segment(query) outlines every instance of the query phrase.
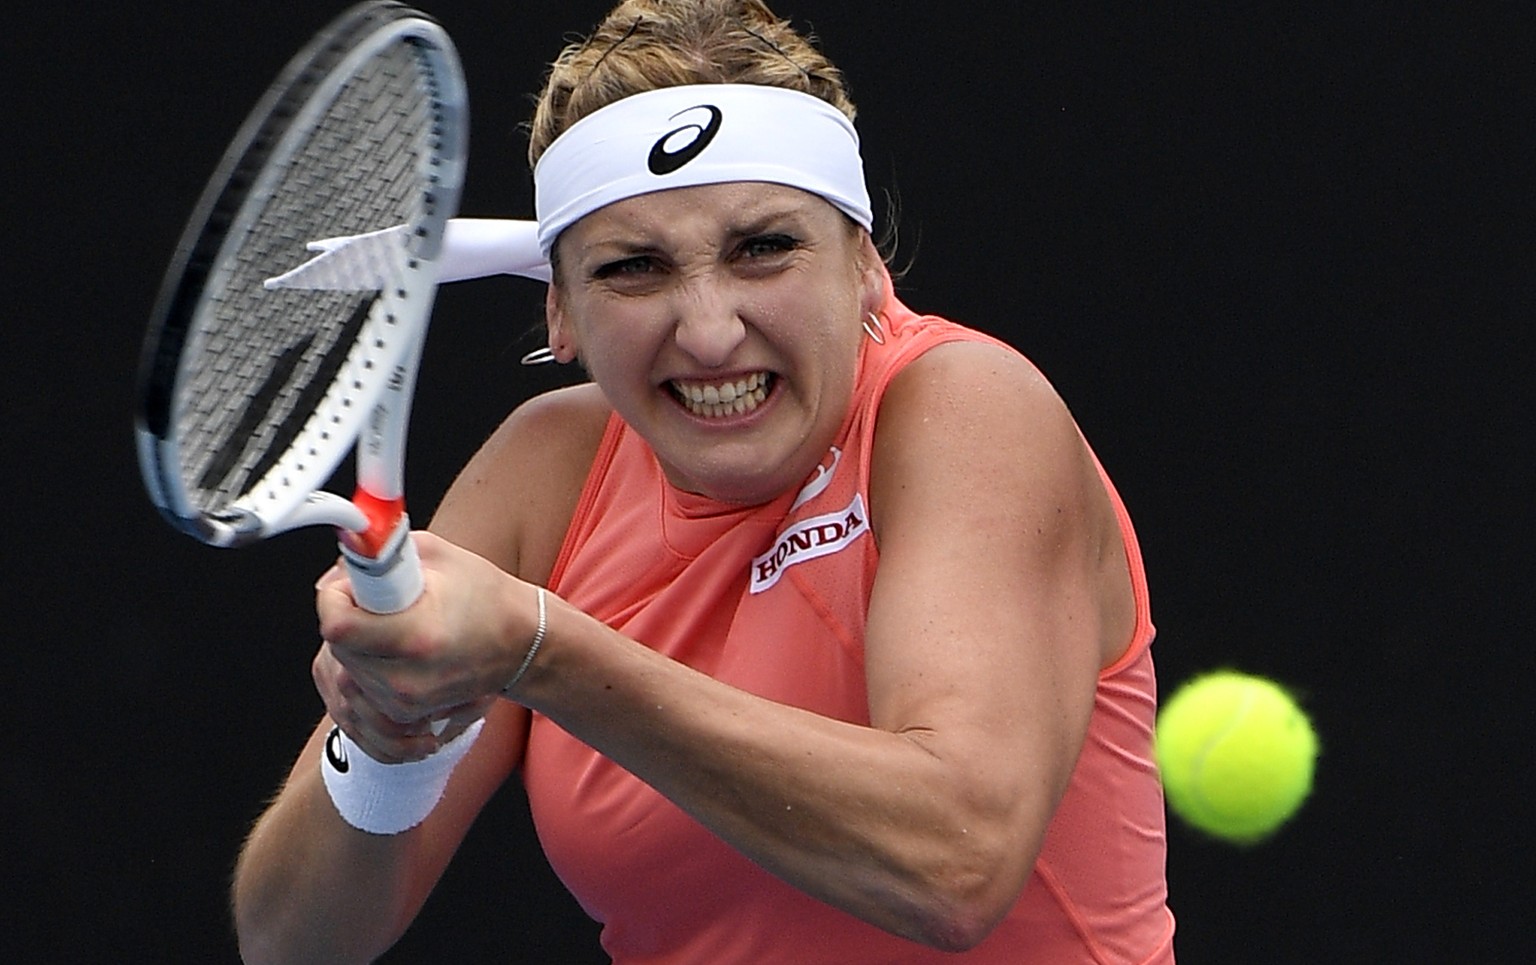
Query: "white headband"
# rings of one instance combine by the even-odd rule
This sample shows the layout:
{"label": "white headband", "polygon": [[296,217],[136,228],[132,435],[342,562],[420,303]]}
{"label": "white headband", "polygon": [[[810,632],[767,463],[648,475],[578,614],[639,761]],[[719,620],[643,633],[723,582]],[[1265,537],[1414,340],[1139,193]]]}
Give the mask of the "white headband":
{"label": "white headband", "polygon": [[[560,233],[581,218],[609,204],[635,196],[675,188],[735,181],[757,181],[788,185],[823,197],[865,228],[871,229],[874,221],[854,126],[842,112],[820,98],[783,88],[746,84],[706,84],[665,88],[623,98],[583,118],[556,138],[534,168],[536,222],[493,219],[451,219],[438,261],[440,283],[507,273],[550,281],[548,255]],[[377,255],[404,230],[399,226],[362,235],[328,239],[309,245],[320,255],[266,284],[271,288],[375,288]]]}
{"label": "white headband", "polygon": [[707,84],[665,88],[623,98],[585,117],[560,135],[541,157],[534,170],[539,244],[546,258],[560,232],[591,212],[622,199],[673,188],[736,181],[764,181],[796,187],[825,198],[867,229],[873,226],[872,210],[864,180],[857,133],[845,114],[820,98],[784,88],[746,84]]}

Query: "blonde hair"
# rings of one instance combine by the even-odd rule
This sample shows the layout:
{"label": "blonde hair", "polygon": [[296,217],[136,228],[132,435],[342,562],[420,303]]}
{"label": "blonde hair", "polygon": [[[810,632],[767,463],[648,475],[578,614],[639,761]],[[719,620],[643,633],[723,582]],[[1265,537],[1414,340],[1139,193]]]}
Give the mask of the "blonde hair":
{"label": "blonde hair", "polygon": [[814,46],[814,38],[801,35],[759,0],[624,0],[606,16],[585,41],[567,46],[551,66],[529,127],[529,162],[532,166],[559,135],[585,116],[625,97],[665,87],[707,83],[745,83],[781,87],[803,92],[827,101],[852,120],[856,113],[840,71]]}

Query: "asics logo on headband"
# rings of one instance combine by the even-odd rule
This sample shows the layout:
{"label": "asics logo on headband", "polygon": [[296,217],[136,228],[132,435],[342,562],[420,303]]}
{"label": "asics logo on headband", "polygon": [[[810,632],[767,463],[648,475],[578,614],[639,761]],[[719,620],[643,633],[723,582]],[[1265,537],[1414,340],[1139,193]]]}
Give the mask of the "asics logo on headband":
{"label": "asics logo on headband", "polygon": [[[714,105],[703,104],[680,111],[668,119],[673,120],[686,114],[701,110],[708,111],[710,116],[708,124],[689,123],[668,132],[653,145],[648,158],[648,168],[654,174],[660,176],[673,173],[697,157],[714,139],[720,128],[723,116],[721,110]],[[695,136],[677,151],[669,150],[668,144],[677,136],[688,131],[696,132]]]}

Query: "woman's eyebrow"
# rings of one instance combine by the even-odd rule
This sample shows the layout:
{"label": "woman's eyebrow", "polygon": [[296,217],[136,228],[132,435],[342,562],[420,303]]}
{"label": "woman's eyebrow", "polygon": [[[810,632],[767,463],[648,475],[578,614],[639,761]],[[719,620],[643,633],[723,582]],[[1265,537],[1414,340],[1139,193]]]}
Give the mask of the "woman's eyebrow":
{"label": "woman's eyebrow", "polygon": [[734,238],[747,237],[798,226],[801,221],[798,210],[776,210],[761,215],[751,220],[736,224],[728,229],[727,236]]}

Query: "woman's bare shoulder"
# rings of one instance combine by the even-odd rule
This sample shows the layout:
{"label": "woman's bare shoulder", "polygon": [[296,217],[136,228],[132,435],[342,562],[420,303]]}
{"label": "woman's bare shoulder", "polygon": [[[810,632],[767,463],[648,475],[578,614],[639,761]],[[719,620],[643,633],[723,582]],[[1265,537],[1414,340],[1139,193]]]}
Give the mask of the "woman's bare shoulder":
{"label": "woman's bare shoulder", "polygon": [[[1072,416],[1056,390],[1030,361],[1013,351],[991,343],[961,341],[936,346],[910,362],[892,380],[881,401],[876,433],[875,469],[889,464],[936,474],[934,481],[949,487],[956,467],[997,463],[1008,470],[1001,479],[1013,480],[1019,472],[1039,473],[1059,470],[1080,477],[1087,455]],[[934,465],[935,453],[920,453],[912,447],[927,441],[952,461]]]}
{"label": "woman's bare shoulder", "polygon": [[465,466],[443,499],[431,528],[451,541],[485,556],[519,577],[542,584],[549,575],[612,411],[596,385],[584,384],[543,393],[515,408]]}

